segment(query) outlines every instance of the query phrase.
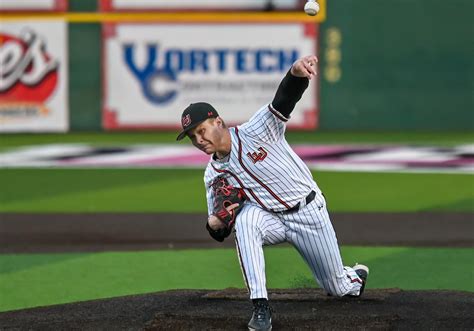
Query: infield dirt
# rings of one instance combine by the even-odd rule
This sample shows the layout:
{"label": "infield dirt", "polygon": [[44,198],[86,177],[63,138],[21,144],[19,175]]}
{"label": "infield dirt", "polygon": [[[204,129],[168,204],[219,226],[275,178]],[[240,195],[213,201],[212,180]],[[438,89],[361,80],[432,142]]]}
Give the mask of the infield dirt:
{"label": "infield dirt", "polygon": [[[16,311],[0,314],[0,329],[5,330],[191,330],[247,330],[246,325],[251,315],[251,305],[244,290],[229,289],[221,291],[189,290],[180,290],[68,304]],[[466,292],[444,291],[404,291],[396,289],[376,290],[367,290],[363,297],[357,299],[328,297],[321,289],[293,289],[291,290],[269,291],[273,310],[273,330],[341,330],[345,329],[372,330],[404,330],[473,329],[474,319],[472,313],[474,294]]]}
{"label": "infield dirt", "polygon": [[[208,217],[204,214],[152,214],[134,213],[118,214],[110,213],[88,214],[54,214],[0,213],[0,253],[33,253],[111,251],[130,251],[137,250],[235,247],[234,239],[228,238],[222,243],[213,240],[205,229],[205,224]],[[419,212],[417,213],[332,213],[331,218],[340,245],[357,245],[445,247],[474,247],[474,218],[472,213],[445,213]]]}

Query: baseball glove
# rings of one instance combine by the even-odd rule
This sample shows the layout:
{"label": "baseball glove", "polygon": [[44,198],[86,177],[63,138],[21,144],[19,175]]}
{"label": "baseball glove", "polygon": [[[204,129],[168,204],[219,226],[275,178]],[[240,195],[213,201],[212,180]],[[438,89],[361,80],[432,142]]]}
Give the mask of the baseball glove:
{"label": "baseball glove", "polygon": [[[223,177],[219,177],[212,183],[212,187],[214,194],[213,214],[221,220],[225,224],[228,229],[232,228],[235,222],[235,218],[242,208],[245,200],[246,199],[244,191],[240,188],[236,188],[228,183],[227,179]],[[226,208],[233,204],[238,204],[238,207],[229,212]]]}

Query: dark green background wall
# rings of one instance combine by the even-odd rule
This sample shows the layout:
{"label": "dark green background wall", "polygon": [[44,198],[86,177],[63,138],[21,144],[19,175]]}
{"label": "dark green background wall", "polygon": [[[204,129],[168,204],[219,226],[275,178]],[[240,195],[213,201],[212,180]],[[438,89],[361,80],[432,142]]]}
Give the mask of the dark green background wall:
{"label": "dark green background wall", "polygon": [[[474,44],[473,40],[474,28],[472,17],[474,10],[474,0],[393,0],[389,1],[373,0],[328,0],[328,19],[321,26],[320,58],[321,82],[321,129],[380,130],[469,130],[474,128]],[[99,24],[69,24],[71,130],[101,130],[101,45]],[[70,11],[95,11],[97,7],[95,0],[71,0]]]}
{"label": "dark green background wall", "polygon": [[[69,46],[70,86],[69,90],[71,130],[76,131],[82,130],[87,131],[98,130],[102,130],[101,119],[101,99],[102,95],[101,76],[101,28],[100,24],[79,24],[73,23],[69,25]],[[97,11],[97,0],[69,0],[69,12],[93,12]]]}
{"label": "dark green background wall", "polygon": [[328,20],[323,24],[321,61],[323,71],[331,60],[326,52],[329,46],[328,29],[337,29],[341,34],[341,79],[332,84],[323,78],[321,92],[322,99],[321,128],[330,129],[474,129],[474,25],[472,17],[474,10],[474,0],[359,0],[328,0]]}
{"label": "dark green background wall", "polygon": [[101,75],[101,28],[99,24],[69,24],[69,59],[70,73],[69,90],[71,130],[101,130],[101,100],[102,96]]}

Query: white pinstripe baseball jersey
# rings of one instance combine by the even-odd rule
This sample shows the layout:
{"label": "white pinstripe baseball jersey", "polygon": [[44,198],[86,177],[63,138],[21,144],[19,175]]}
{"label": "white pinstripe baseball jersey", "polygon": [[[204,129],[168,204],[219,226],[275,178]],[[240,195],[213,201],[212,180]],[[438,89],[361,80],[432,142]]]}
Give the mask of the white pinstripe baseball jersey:
{"label": "white pinstripe baseball jersey", "polygon": [[217,176],[226,174],[230,183],[236,187],[243,188],[250,202],[254,203],[267,210],[282,211],[289,209],[306,197],[311,190],[319,191],[310,171],[304,163],[289,146],[284,136],[287,119],[275,110],[269,104],[259,110],[249,121],[238,127],[229,129],[232,143],[231,152],[226,162],[211,159],[207,167],[204,179],[206,184],[209,215],[212,211],[212,197],[210,185]]}

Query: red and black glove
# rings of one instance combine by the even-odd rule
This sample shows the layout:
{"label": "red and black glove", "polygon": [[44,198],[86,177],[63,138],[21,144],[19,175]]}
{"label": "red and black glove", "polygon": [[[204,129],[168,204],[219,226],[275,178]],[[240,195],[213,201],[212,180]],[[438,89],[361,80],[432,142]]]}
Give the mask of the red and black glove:
{"label": "red and black glove", "polygon": [[[242,208],[245,200],[246,199],[244,191],[240,188],[237,188],[229,184],[226,178],[222,177],[219,177],[213,182],[212,187],[214,194],[213,214],[226,225],[227,228],[232,228],[235,222],[235,218]],[[230,211],[226,208],[234,204],[239,204],[236,208]]]}

